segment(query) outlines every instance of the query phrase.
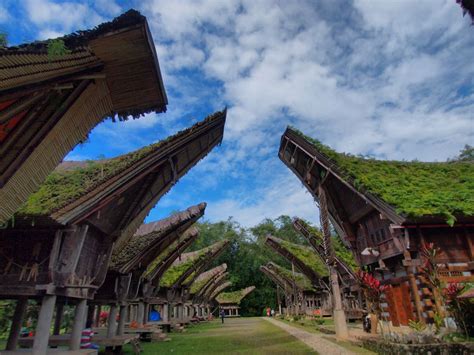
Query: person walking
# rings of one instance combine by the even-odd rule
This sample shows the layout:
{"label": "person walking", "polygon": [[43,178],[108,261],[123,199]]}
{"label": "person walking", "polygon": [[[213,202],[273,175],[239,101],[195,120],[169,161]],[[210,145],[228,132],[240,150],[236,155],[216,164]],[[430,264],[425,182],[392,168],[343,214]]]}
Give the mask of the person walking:
{"label": "person walking", "polygon": [[275,314],[275,310],[273,309],[271,309],[271,317],[273,318]]}
{"label": "person walking", "polygon": [[220,315],[222,323],[223,325],[224,323],[225,313],[224,309],[221,309],[220,311]]}

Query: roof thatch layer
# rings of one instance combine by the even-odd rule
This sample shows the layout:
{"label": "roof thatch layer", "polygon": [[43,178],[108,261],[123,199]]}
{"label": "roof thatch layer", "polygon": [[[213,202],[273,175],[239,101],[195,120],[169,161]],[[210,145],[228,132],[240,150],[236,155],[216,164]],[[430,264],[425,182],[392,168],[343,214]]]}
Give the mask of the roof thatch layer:
{"label": "roof thatch layer", "polygon": [[172,266],[164,273],[160,281],[160,286],[168,288],[180,286],[182,283],[189,284],[197,277],[201,268],[205,265],[211,262],[213,258],[217,256],[229,243],[227,240],[223,240],[205,248],[192,252],[182,254],[180,258],[174,262]]}
{"label": "roof thatch layer", "polygon": [[[129,116],[138,117],[148,112],[162,112],[166,110],[167,99],[154,46],[145,17],[133,9],[113,20],[88,31],[81,31],[54,41],[43,41],[0,50],[0,223],[5,222],[36,189],[71,149],[86,138],[91,129],[107,117],[125,119]],[[59,44],[67,46],[51,55],[46,48]]]}
{"label": "roof thatch layer", "polygon": [[[36,193],[32,194],[18,212],[18,215],[37,216],[50,215],[54,218],[58,218],[73,206],[83,202],[87,195],[100,193],[113,182],[117,181],[126,174],[135,171],[141,162],[146,163],[152,160],[156,160],[155,156],[165,152],[192,133],[216,121],[225,120],[225,111],[211,115],[189,128],[182,131],[159,142],[124,155],[111,159],[89,161],[79,164],[73,169],[64,169],[61,165],[51,174],[47,178]],[[141,172],[136,170],[136,174]]]}
{"label": "roof thatch layer", "polygon": [[444,162],[422,162],[386,161],[364,158],[343,153],[338,153],[329,147],[293,128],[288,128],[287,131],[302,137],[306,142],[310,143],[314,150],[333,172],[343,179],[359,192],[369,193],[390,205],[398,214],[411,219],[436,216],[445,218],[446,222],[452,225],[458,218],[474,216],[474,164],[470,162],[460,162],[456,161]]}
{"label": "roof thatch layer", "polygon": [[183,211],[178,212],[169,217],[156,222],[142,224],[133,236],[122,249],[113,253],[109,269],[118,271],[124,273],[130,272],[136,266],[145,267],[153,260],[157,253],[161,252],[176,240],[193,223],[203,215],[206,207],[206,203],[202,203],[191,207]]}
{"label": "roof thatch layer", "polygon": [[216,298],[216,300],[220,305],[225,304],[240,304],[241,300],[247,296],[249,294],[255,289],[255,286],[251,286],[244,289],[232,292],[223,292],[219,294]]}
{"label": "roof thatch layer", "polygon": [[232,282],[230,281],[225,281],[217,286],[208,296],[208,301],[211,301],[215,299],[221,292],[232,285]]}
{"label": "roof thatch layer", "polygon": [[[300,218],[294,218],[293,223],[294,228],[304,236],[315,250],[319,251],[320,256],[324,255],[322,243],[323,237],[322,232],[317,228],[313,227]],[[336,262],[341,264],[350,273],[356,270],[358,266],[351,251],[347,247],[343,245],[339,238],[332,238],[332,245],[334,249],[336,256]]]}
{"label": "roof thatch layer", "polygon": [[195,295],[195,297],[198,302],[201,300],[212,300],[211,296],[216,289],[224,283],[225,283],[230,273],[226,272],[222,272],[224,273],[219,274],[215,277],[204,287]]}
{"label": "roof thatch layer", "polygon": [[190,290],[190,294],[195,294],[199,292],[208,285],[209,282],[213,280],[216,276],[221,274],[225,272],[227,270],[227,266],[225,263],[218,266],[200,274],[194,281],[191,285]]}
{"label": "roof thatch layer", "polygon": [[174,242],[170,245],[151,262],[148,266],[143,274],[143,277],[150,281],[161,278],[166,271],[175,261],[182,253],[186,249],[190,246],[195,239],[199,236],[199,230],[195,227],[191,227],[182,234],[179,239]]}
{"label": "roof thatch layer", "polygon": [[[297,268],[311,278],[319,278],[328,276],[328,270],[326,266],[317,254],[309,247],[296,244],[271,236],[267,236],[265,243],[286,258],[291,262],[294,262]],[[306,273],[311,272],[311,277]]]}
{"label": "roof thatch layer", "polygon": [[314,291],[315,289],[308,278],[302,273],[294,272],[283,267],[273,262],[270,262],[265,266],[269,269],[273,271],[282,278],[287,281],[290,285],[294,285],[298,288],[303,291]]}

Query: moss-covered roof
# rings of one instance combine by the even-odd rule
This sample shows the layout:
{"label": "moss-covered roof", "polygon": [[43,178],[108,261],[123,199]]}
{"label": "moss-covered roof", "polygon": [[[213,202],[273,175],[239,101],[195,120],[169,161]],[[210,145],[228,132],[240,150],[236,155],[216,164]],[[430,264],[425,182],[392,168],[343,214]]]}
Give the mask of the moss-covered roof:
{"label": "moss-covered roof", "polygon": [[176,254],[177,248],[183,249],[177,251],[182,252],[199,234],[197,228],[191,227],[190,229],[186,230],[180,238],[171,244],[152,261],[147,267],[144,273],[143,272],[143,277],[148,278],[154,274],[155,270],[163,265],[163,263],[170,262],[175,262],[171,259],[175,253],[175,258],[178,258],[178,254]]}
{"label": "moss-covered roof", "polygon": [[[344,245],[339,237],[333,235],[332,240],[334,249],[336,256],[346,264],[351,270],[355,271],[358,267],[357,263],[352,252]],[[323,238],[322,232],[317,228],[309,224],[305,221],[299,218],[294,218],[294,224],[299,224],[309,232],[314,242],[319,245],[322,242]],[[304,236],[305,232],[298,229]]]}
{"label": "moss-covered roof", "polygon": [[216,301],[220,304],[239,304],[244,297],[245,297],[255,289],[255,286],[251,286],[244,289],[236,291],[230,292],[223,292],[219,294],[216,298]]}
{"label": "moss-covered roof", "polygon": [[316,273],[322,277],[328,276],[328,270],[324,263],[317,254],[311,247],[304,246],[289,242],[285,240],[273,237],[269,237],[274,241],[278,243],[281,247],[285,249],[291,254]]}
{"label": "moss-covered roof", "polygon": [[[137,258],[141,254],[146,253],[151,249],[162,244],[168,239],[170,234],[187,222],[201,216],[204,212],[206,206],[205,202],[191,207],[183,211],[177,212],[170,216],[162,220],[141,225],[132,238],[127,242],[123,248],[114,252],[108,269],[120,269],[128,263]],[[178,239],[179,233],[175,233],[174,238]]]}
{"label": "moss-covered roof", "polygon": [[203,125],[221,117],[224,112],[216,112],[193,126],[163,140],[130,153],[113,158],[93,161],[79,162],[75,164],[68,163],[61,165],[47,177],[45,182],[41,185],[38,191],[31,195],[25,204],[19,209],[18,214],[34,216],[41,215],[46,216],[64,207],[90,192],[101,185],[106,183],[111,179],[158,150],[166,148],[177,140],[191,133]]}
{"label": "moss-covered roof", "polygon": [[350,181],[355,188],[361,191],[367,191],[383,200],[395,208],[396,212],[403,216],[414,218],[429,216],[443,216],[450,225],[454,224],[456,216],[474,216],[474,164],[470,162],[427,162],[387,161],[364,158],[344,153],[339,153],[317,140],[307,136],[293,128],[289,128],[313,145],[316,150],[331,161],[335,163],[342,178]]}
{"label": "moss-covered roof", "polygon": [[[160,280],[160,287],[171,287],[190,269],[194,267],[209,258],[210,254],[214,254],[224,246],[228,243],[225,241],[220,241],[208,247],[201,249],[197,251],[182,254],[181,258],[175,261],[171,267],[165,272]],[[186,279],[184,282],[191,281],[190,276],[195,275],[195,269]]]}
{"label": "moss-covered roof", "polygon": [[222,264],[205,272],[200,274],[194,281],[191,285],[190,290],[190,294],[195,294],[199,292],[204,287],[217,275],[223,273],[227,269],[227,265],[226,264]]}
{"label": "moss-covered roof", "polygon": [[313,291],[315,290],[311,282],[304,274],[292,271],[272,262],[267,264],[267,267],[285,279],[295,283],[298,288],[305,291]]}

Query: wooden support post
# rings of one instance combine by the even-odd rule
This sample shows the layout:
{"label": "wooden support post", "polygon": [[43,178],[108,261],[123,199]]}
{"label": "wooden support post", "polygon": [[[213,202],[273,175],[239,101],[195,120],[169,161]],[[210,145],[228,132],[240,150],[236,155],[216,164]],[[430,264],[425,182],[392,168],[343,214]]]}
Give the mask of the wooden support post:
{"label": "wooden support post", "polygon": [[35,336],[33,344],[33,354],[46,354],[47,351],[50,333],[50,329],[55,306],[56,299],[56,295],[44,295],[42,301],[37,324]]}
{"label": "wooden support post", "polygon": [[148,303],[144,303],[144,313],[143,324],[146,325],[148,321],[149,317],[149,312],[150,310],[149,305]]}
{"label": "wooden support post", "polygon": [[94,325],[95,327],[99,327],[100,325],[100,319],[101,309],[101,305],[97,305],[96,308],[95,320]]}
{"label": "wooden support post", "polygon": [[138,317],[137,321],[140,326],[143,325],[144,313],[145,307],[143,302],[139,302],[138,307]]}
{"label": "wooden support post", "polygon": [[169,305],[168,303],[164,303],[162,309],[162,315],[161,315],[164,322],[168,322],[169,320]]}
{"label": "wooden support post", "polygon": [[119,317],[119,321],[117,331],[117,335],[122,335],[124,334],[125,322],[126,320],[127,306],[121,305],[120,308]]}
{"label": "wooden support post", "polygon": [[23,297],[18,299],[16,304],[15,311],[13,317],[7,344],[5,349],[9,351],[15,351],[17,347],[18,339],[20,334],[22,322],[27,307],[28,301],[28,297]]}
{"label": "wooden support post", "polygon": [[116,317],[117,319],[118,309],[115,303],[110,306],[108,321],[107,338],[112,338],[116,334],[117,326]]}
{"label": "wooden support post", "polygon": [[336,335],[337,338],[342,339],[347,339],[349,335],[344,311],[342,307],[342,301],[339,286],[338,276],[335,268],[332,264],[329,268],[330,270],[330,274],[332,290],[334,302],[334,306],[333,313]]}
{"label": "wooden support post", "polygon": [[61,326],[63,313],[64,305],[64,303],[60,302],[59,301],[56,305],[56,310],[54,326],[53,331],[53,335],[59,335],[60,333]]}
{"label": "wooden support post", "polygon": [[82,331],[84,329],[87,310],[87,300],[81,298],[75,308],[75,314],[74,318],[72,331],[70,340],[69,345],[70,350],[78,350],[80,347]]}

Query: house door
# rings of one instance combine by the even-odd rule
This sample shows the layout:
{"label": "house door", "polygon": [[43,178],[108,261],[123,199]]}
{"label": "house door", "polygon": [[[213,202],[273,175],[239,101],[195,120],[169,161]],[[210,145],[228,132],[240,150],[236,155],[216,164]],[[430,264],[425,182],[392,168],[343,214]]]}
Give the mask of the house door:
{"label": "house door", "polygon": [[398,285],[392,285],[389,291],[386,292],[387,301],[391,320],[394,326],[408,325],[409,320],[414,319],[413,314],[413,309],[412,305],[408,285],[405,283]]}

